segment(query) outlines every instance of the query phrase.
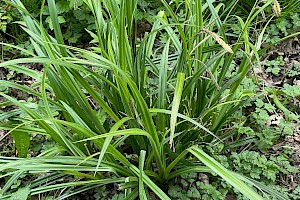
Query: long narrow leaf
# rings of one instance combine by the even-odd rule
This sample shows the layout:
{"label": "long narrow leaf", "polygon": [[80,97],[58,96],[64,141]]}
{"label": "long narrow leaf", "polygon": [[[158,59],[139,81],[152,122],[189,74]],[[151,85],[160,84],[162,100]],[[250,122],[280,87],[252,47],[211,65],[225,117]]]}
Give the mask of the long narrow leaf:
{"label": "long narrow leaf", "polygon": [[183,73],[179,73],[177,79],[175,91],[173,101],[172,108],[172,112],[170,122],[170,130],[171,128],[170,135],[170,141],[169,143],[171,147],[173,146],[173,142],[175,131],[176,124],[177,120],[178,111],[181,99],[181,96],[183,89],[184,80],[185,76]]}

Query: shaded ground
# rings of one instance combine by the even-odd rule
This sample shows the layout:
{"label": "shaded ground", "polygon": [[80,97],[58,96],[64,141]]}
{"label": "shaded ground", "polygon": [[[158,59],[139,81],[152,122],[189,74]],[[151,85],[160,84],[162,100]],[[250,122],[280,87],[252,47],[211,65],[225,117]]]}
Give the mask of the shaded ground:
{"label": "shaded ground", "polygon": [[[277,76],[263,71],[259,71],[259,77],[263,83],[267,86],[275,88],[283,88],[284,84],[295,85],[300,86],[300,74],[296,75],[291,74],[290,71],[300,72],[300,37],[295,37],[283,42],[274,48],[267,54],[266,59],[275,59],[282,55],[284,61],[284,65],[281,68],[280,72]],[[285,150],[286,148],[290,148],[294,151],[290,158],[292,162],[292,165],[300,169],[300,129],[295,122],[296,130],[293,135],[285,137],[282,141],[273,146],[269,154],[279,154]],[[297,174],[279,177],[278,178],[278,183],[286,188],[290,191],[300,185],[300,173],[295,173]],[[291,105],[297,109],[293,112],[300,113],[300,98],[296,97],[292,99]]]}

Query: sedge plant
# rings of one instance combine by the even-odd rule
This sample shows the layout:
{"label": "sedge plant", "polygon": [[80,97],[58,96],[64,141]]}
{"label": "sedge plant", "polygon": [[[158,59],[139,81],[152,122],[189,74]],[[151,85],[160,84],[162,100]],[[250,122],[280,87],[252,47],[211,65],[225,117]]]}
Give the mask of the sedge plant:
{"label": "sedge plant", "polygon": [[[207,153],[204,147],[208,144],[222,144],[230,135],[224,134],[223,129],[230,121],[233,113],[241,108],[250,97],[246,94],[240,93],[239,86],[254,62],[258,61],[263,32],[259,36],[256,44],[250,43],[248,32],[252,22],[272,1],[267,1],[259,9],[253,8],[246,20],[231,14],[230,9],[226,9],[226,17],[220,18],[223,4],[216,4],[214,0],[201,1],[201,0],[178,2],[174,6],[162,0],[165,9],[158,13],[150,33],[146,33],[139,42],[135,34],[137,26],[135,19],[137,0],[120,1],[112,0],[99,1],[83,0],[95,17],[96,33],[89,32],[94,39],[95,44],[86,50],[65,45],[54,0],[48,0],[42,4],[40,21],[32,17],[20,0],[11,0],[12,4],[17,7],[23,18],[22,28],[28,35],[36,53],[26,52],[31,56],[2,62],[0,66],[28,75],[35,79],[35,84],[30,87],[7,81],[0,80],[1,85],[21,90],[35,97],[37,102],[28,102],[20,101],[4,93],[0,93],[6,100],[1,106],[17,105],[15,109],[0,115],[2,129],[8,130],[15,140],[29,141],[32,135],[40,134],[51,138],[57,145],[32,158],[26,157],[28,146],[18,145],[17,149],[22,158],[0,157],[0,176],[7,181],[0,191],[1,198],[8,198],[19,192],[28,196],[38,195],[57,190],[64,189],[57,199],[64,199],[76,194],[107,184],[119,184],[121,189],[125,189],[126,199],[150,199],[150,192],[161,199],[170,199],[166,193],[166,185],[173,179],[185,173],[197,172],[216,174],[250,199],[263,199],[259,190],[273,192],[244,176],[228,170]],[[237,18],[242,31],[233,44],[228,43],[226,29],[227,18]],[[239,49],[243,49],[244,56],[237,68],[237,74],[229,79],[225,76]],[[25,176],[38,177],[30,185],[17,191],[10,189],[14,182]],[[42,11],[47,2],[54,32],[50,34],[43,25]],[[43,72],[36,72],[21,65],[26,63],[42,63]],[[181,23],[174,10],[184,5],[185,19]],[[160,44],[158,38],[163,34],[167,37],[164,44]],[[155,51],[159,43],[162,48]],[[280,197],[278,193],[271,193]]]}

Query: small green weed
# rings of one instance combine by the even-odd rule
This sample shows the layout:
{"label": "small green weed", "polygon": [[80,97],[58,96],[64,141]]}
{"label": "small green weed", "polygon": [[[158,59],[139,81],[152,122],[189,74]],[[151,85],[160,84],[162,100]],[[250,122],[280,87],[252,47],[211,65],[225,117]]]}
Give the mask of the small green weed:
{"label": "small green weed", "polygon": [[248,174],[252,178],[258,180],[262,180],[266,183],[271,183],[275,181],[278,173],[282,173],[286,174],[290,173],[294,173],[298,171],[295,167],[291,166],[289,160],[284,155],[280,155],[276,157],[272,156],[268,159],[263,155],[259,155],[259,152],[249,151],[244,151],[240,153],[233,152],[232,155],[228,158],[229,166],[234,166],[235,171],[243,172],[244,175]]}
{"label": "small green weed", "polygon": [[0,31],[4,32],[5,34],[7,30],[7,26],[13,19],[10,12],[10,6],[4,3],[3,2],[0,6]]}
{"label": "small green weed", "polygon": [[[228,190],[216,185],[213,185],[208,182],[209,177],[203,174],[191,173],[187,175],[182,175],[178,182],[174,183],[174,186],[170,186],[168,192],[169,195],[175,200],[183,199],[187,200],[198,199],[202,199],[207,200],[212,199],[214,200],[225,199],[226,193],[227,195]],[[202,179],[201,181],[201,177],[202,175]]]}
{"label": "small green weed", "polygon": [[296,32],[300,30],[300,16],[299,12],[293,12],[289,13],[283,17],[276,19],[275,18],[275,23],[271,24],[266,30],[266,42],[271,43],[277,42],[282,36],[287,36],[292,33]]}
{"label": "small green weed", "polygon": [[279,74],[281,70],[281,68],[285,63],[282,56],[277,57],[275,60],[269,60],[265,61],[265,66],[267,66],[266,71],[267,72],[271,73],[275,75],[279,75]]}

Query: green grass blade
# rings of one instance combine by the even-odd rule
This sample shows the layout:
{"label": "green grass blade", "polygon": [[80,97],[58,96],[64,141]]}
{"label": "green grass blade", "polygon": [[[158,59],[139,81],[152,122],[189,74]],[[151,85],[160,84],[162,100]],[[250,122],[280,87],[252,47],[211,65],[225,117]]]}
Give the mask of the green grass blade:
{"label": "green grass blade", "polygon": [[176,177],[180,176],[184,174],[195,173],[195,172],[198,173],[210,173],[214,172],[208,167],[202,166],[193,166],[189,167],[184,167],[177,170],[169,174],[168,179],[172,179]]}
{"label": "green grass blade", "polygon": [[[155,184],[144,172],[143,176],[143,180],[146,185],[161,199],[164,200],[172,200]],[[133,165],[131,165],[130,168],[136,175],[140,175],[138,174],[140,173],[138,168]]]}
{"label": "green grass blade", "polygon": [[140,154],[139,163],[139,168],[140,172],[139,177],[139,198],[142,200],[147,200],[147,198],[146,194],[143,180],[144,166],[146,154],[146,151],[142,150],[141,150]]}
{"label": "green grass blade", "polygon": [[0,194],[4,194],[17,180],[18,179],[24,174],[24,171],[22,170],[17,170],[19,171],[15,171],[11,177],[6,181],[5,185],[1,188],[0,193]]}
{"label": "green grass blade", "polygon": [[[167,64],[169,50],[170,40],[168,40],[164,48],[161,59],[161,63],[159,72],[159,76],[158,95],[158,103],[157,107],[161,109],[166,109],[167,104],[166,106],[167,100],[166,98],[167,94],[167,78],[168,66],[168,62]],[[157,124],[158,130],[162,132],[162,134],[165,130],[166,124],[165,118],[163,114],[158,114]]]}
{"label": "green grass blade", "polygon": [[[208,133],[219,140],[220,140],[216,135],[202,125],[196,121],[189,117],[179,113],[177,113],[177,115],[178,117],[183,119],[191,123]],[[154,108],[149,110],[152,113],[161,113],[170,114],[171,116],[172,112],[173,111],[168,110],[156,109]]]}
{"label": "green grass blade", "polygon": [[[99,156],[98,161],[96,168],[95,173],[97,172],[98,168],[100,165],[105,154],[107,149],[111,142],[113,138],[113,136],[108,136],[105,140]],[[131,119],[132,118],[126,117],[124,118],[119,121],[111,128],[110,132],[113,132],[118,130],[120,126],[121,126],[127,121]]]}
{"label": "green grass blade", "polygon": [[220,164],[198,147],[194,146],[188,149],[188,151],[194,155],[196,157],[208,167],[220,176],[230,184],[250,199],[255,200],[263,200],[263,198],[256,192],[237,177],[235,175]]}
{"label": "green grass blade", "polygon": [[[57,5],[56,7],[55,0],[47,0],[50,14],[51,20],[53,25],[54,31],[56,38],[57,42],[60,44],[64,44],[64,41],[60,26],[58,20]],[[68,55],[66,49],[62,46],[59,47],[63,56],[67,56]]]}
{"label": "green grass blade", "polygon": [[176,124],[177,120],[178,111],[181,99],[181,95],[183,90],[184,80],[185,77],[184,73],[178,73],[176,85],[173,101],[172,106],[171,116],[170,123],[170,141],[169,143],[171,148],[174,147],[173,141],[174,137]]}

